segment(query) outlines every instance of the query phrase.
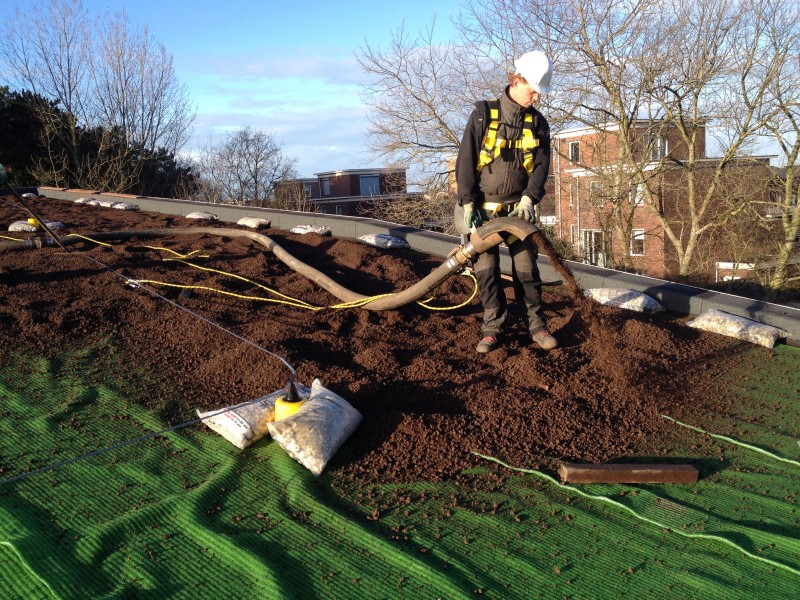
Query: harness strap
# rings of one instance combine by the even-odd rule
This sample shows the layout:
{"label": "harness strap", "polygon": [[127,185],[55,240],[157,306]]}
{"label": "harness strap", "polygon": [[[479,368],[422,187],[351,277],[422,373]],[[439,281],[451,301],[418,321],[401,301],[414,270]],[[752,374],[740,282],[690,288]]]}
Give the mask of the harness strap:
{"label": "harness strap", "polygon": [[533,171],[534,151],[540,144],[539,140],[534,134],[534,120],[532,114],[525,114],[522,133],[522,138],[517,140],[508,140],[496,137],[500,123],[500,116],[499,111],[500,103],[497,98],[484,103],[488,110],[489,123],[484,136],[483,146],[478,159],[477,170],[479,171],[499,156],[503,148],[518,149],[523,150],[523,166],[529,174]]}
{"label": "harness strap", "polygon": [[482,206],[485,211],[492,214],[496,214],[504,207],[508,209],[508,212],[512,212],[516,207],[517,203],[510,204],[506,204],[494,202],[484,202]]}

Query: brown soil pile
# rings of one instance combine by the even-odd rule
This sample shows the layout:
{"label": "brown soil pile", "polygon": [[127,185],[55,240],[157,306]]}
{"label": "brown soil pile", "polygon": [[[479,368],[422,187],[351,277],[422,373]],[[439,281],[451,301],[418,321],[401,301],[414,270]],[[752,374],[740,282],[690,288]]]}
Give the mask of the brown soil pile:
{"label": "brown soil pile", "polygon": [[[295,366],[299,383],[309,384],[316,377],[363,412],[364,422],[328,468],[339,478],[362,481],[400,482],[451,479],[467,467],[485,463],[473,453],[493,456],[516,466],[551,469],[554,460],[597,462],[655,453],[672,428],[659,414],[685,418],[724,410],[712,393],[716,363],[737,352],[739,342],[685,327],[678,319],[588,305],[578,311],[572,293],[562,285],[544,286],[545,316],[561,347],[548,353],[531,344],[522,320],[510,322],[499,349],[484,356],[475,352],[482,310],[477,299],[457,310],[432,311],[414,304],[388,313],[356,308],[312,311],[284,304],[256,301],[252,297],[277,297],[252,283],[224,274],[230,273],[317,306],[332,306],[340,301],[288,267],[252,240],[211,235],[190,235],[155,239],[128,238],[101,245],[82,240],[67,247],[0,252],[0,321],[4,346],[56,355],[65,344],[90,344],[107,337],[119,351],[121,379],[149,390],[149,407],[175,424],[193,419],[195,408],[221,407],[262,396],[286,385],[290,372],[271,352]],[[264,233],[297,258],[325,273],[350,290],[369,295],[400,291],[417,282],[444,260],[405,250],[383,250],[349,240],[267,229]],[[61,235],[123,230],[207,226],[207,222],[145,212],[130,212],[41,198],[28,203],[46,221],[62,221]],[[454,276],[437,291],[432,306],[453,306],[469,298],[473,284],[468,277]],[[0,203],[0,227],[29,217],[12,196]],[[150,284],[140,288],[125,284],[126,278],[219,289],[229,295]],[[198,251],[189,261],[206,269],[200,271],[172,258]],[[37,234],[5,233],[19,239]],[[505,293],[514,298],[510,280]]]}

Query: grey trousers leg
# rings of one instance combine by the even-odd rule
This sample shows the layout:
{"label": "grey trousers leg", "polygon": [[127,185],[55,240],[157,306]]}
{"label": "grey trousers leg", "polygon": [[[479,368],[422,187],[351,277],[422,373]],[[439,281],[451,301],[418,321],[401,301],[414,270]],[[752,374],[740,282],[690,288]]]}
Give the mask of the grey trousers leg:
{"label": "grey trousers leg", "polygon": [[546,325],[541,315],[541,292],[542,284],[537,262],[538,252],[532,244],[517,240],[508,246],[512,260],[512,275],[516,299],[518,303],[524,299],[528,329],[532,335],[545,329]]}
{"label": "grey trousers leg", "polygon": [[501,276],[499,254],[499,246],[495,246],[479,256],[474,266],[475,274],[484,311],[481,329],[484,336],[498,336],[507,317],[507,305],[501,284]]}
{"label": "grey trousers leg", "polygon": [[[541,315],[541,280],[537,262],[538,255],[534,245],[516,240],[509,247],[512,264],[512,278],[517,302],[525,302],[528,329],[533,334],[545,329],[546,325]],[[499,247],[496,246],[479,256],[474,266],[476,278],[484,311],[481,329],[484,336],[498,336],[508,316],[507,302],[502,287],[499,253]]]}

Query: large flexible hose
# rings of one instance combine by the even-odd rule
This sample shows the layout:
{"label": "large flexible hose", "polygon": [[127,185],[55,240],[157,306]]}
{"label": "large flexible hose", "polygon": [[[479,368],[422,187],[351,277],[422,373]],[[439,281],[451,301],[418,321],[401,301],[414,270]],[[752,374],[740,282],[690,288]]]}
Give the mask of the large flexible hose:
{"label": "large flexible hose", "polygon": [[[480,254],[504,241],[503,234],[513,235],[521,240],[540,230],[535,225],[515,218],[504,217],[492,220],[471,234],[468,244],[457,246],[447,259],[427,276],[412,286],[400,292],[374,299],[363,304],[362,308],[379,311],[395,309],[418,300],[435,289],[451,276],[461,270],[464,265],[472,261]],[[318,270],[295,258],[268,236],[252,231],[228,228],[203,227],[133,230],[91,233],[81,236],[64,236],[59,239],[63,245],[70,245],[88,238],[100,241],[142,237],[146,238],[204,234],[232,237],[246,237],[261,244],[291,269],[301,274],[344,302],[359,302],[370,298],[345,288]],[[25,240],[0,240],[0,251],[33,249],[56,245],[51,238],[44,237]]]}

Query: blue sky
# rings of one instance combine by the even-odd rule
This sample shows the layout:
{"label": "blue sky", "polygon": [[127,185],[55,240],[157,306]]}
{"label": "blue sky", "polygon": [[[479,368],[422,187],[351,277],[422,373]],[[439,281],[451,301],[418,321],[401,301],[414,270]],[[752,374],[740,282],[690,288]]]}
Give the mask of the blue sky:
{"label": "blue sky", "polygon": [[[459,11],[459,0],[405,0],[398,2],[351,0],[304,1],[288,0],[236,0],[211,2],[206,0],[84,0],[83,5],[94,15],[124,9],[134,24],[145,25],[173,56],[177,77],[186,85],[197,110],[194,135],[188,151],[205,143],[210,136],[248,126],[274,134],[288,156],[297,158],[297,170],[302,177],[329,170],[381,166],[364,151],[364,140],[367,127],[366,110],[361,101],[361,83],[365,78],[354,57],[366,41],[373,47],[387,48],[391,34],[403,23],[411,36],[427,28],[436,17],[436,40],[445,43],[454,35],[450,17]],[[3,0],[0,4],[0,20],[10,24],[16,6],[24,12],[49,0]],[[5,33],[26,31],[19,24]]]}

